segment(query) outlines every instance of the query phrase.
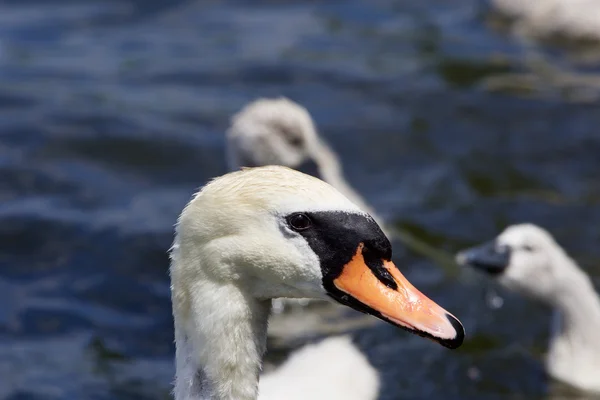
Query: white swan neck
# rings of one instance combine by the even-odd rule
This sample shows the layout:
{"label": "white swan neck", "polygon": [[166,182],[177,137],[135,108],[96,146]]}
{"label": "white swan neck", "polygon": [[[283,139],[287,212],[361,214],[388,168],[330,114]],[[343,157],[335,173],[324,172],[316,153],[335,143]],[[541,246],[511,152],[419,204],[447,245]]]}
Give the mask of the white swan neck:
{"label": "white swan neck", "polygon": [[560,292],[556,297],[555,304],[556,308],[548,358],[551,368],[561,371],[560,374],[574,373],[573,365],[583,368],[588,368],[593,365],[600,368],[600,337],[598,333],[600,329],[600,300],[588,275],[583,271],[569,258],[564,261],[570,263],[569,268],[563,268],[568,272],[561,277]]}
{"label": "white swan neck", "polygon": [[562,269],[566,272],[560,279],[560,286],[561,290],[556,298],[556,306],[562,316],[566,325],[573,327],[585,327],[589,328],[592,326],[600,328],[600,300],[588,275],[583,271],[571,260],[567,258],[568,259],[564,260],[570,264],[568,268]]}
{"label": "white swan neck", "polygon": [[[173,308],[175,327],[176,357],[176,374],[174,394],[176,400],[256,400],[258,393],[258,378],[266,345],[267,322],[271,306],[271,301],[257,301],[235,284],[225,284],[207,280],[200,280],[184,283],[180,280],[190,277],[176,273],[182,269],[171,267],[173,288],[177,287],[177,293],[173,292]],[[174,258],[173,263],[179,262]]]}

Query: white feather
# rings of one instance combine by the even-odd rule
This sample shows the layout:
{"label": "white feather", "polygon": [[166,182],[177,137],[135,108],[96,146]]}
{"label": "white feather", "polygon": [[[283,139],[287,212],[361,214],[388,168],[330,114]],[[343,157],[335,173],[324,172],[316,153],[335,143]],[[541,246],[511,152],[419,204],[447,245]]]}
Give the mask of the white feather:
{"label": "white feather", "polygon": [[579,39],[600,39],[600,2],[596,0],[491,0],[496,10],[516,20],[519,30],[533,36],[544,37],[557,35]]}

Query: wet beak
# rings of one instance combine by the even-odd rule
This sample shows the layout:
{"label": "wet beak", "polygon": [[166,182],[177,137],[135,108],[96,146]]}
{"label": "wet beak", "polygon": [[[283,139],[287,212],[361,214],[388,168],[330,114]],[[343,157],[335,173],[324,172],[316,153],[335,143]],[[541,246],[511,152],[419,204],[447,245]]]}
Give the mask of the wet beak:
{"label": "wet beak", "polygon": [[363,243],[358,248],[354,256],[343,268],[339,276],[333,280],[333,284],[339,293],[329,293],[337,300],[358,310],[371,314],[411,332],[431,339],[449,348],[458,348],[464,340],[464,329],[459,320],[424,295],[418,290],[405,278],[391,261],[381,261],[375,268],[383,268],[377,274],[368,266],[363,253]]}
{"label": "wet beak", "polygon": [[499,275],[503,273],[509,265],[510,259],[510,247],[499,245],[494,241],[479,246],[462,251],[457,256],[457,263],[461,265],[467,265],[475,269],[481,270],[491,275]]}

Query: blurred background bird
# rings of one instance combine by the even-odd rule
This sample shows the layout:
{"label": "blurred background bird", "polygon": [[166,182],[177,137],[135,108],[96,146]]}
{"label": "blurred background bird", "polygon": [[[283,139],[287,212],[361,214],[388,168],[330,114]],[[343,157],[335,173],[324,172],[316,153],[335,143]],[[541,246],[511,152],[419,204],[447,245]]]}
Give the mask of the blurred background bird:
{"label": "blurred background bird", "polygon": [[544,229],[531,224],[521,224],[507,227],[494,241],[457,253],[457,259],[459,263],[487,273],[504,286],[539,301],[553,309],[554,313],[548,354],[545,362],[548,373],[553,377],[585,391],[600,393],[600,381],[597,374],[600,369],[600,337],[596,334],[600,329],[600,300],[588,275],[564,251]]}

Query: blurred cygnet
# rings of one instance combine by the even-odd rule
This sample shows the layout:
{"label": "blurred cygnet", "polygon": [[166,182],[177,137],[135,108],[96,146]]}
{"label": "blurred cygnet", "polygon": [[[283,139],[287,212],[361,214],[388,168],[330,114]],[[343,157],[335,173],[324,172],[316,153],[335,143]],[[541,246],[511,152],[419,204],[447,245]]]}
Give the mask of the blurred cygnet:
{"label": "blurred cygnet", "polygon": [[526,1],[518,0],[492,0],[492,5],[496,11],[515,20],[515,29],[520,33],[530,36],[543,38],[547,37],[558,36],[575,39],[600,40],[600,3],[596,0],[530,0]]}
{"label": "blurred cygnet", "polygon": [[457,255],[458,264],[467,265],[485,272],[496,279],[501,285],[535,299],[553,308],[554,318],[546,364],[547,372],[553,377],[580,389],[600,393],[600,300],[589,277],[566,253],[544,229],[531,224],[523,224],[507,227],[494,241],[463,251]]}
{"label": "blurred cygnet", "polygon": [[317,133],[313,120],[306,108],[284,97],[278,98],[260,98],[250,103],[232,117],[231,127],[227,130],[227,157],[229,168],[235,170],[241,167],[253,167],[269,165],[280,165],[300,170],[312,163],[316,166],[316,171],[302,171],[317,176],[330,184],[358,206],[372,215],[382,225],[380,220],[357,192],[348,184],[343,175],[342,167],[336,155]]}

